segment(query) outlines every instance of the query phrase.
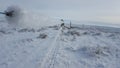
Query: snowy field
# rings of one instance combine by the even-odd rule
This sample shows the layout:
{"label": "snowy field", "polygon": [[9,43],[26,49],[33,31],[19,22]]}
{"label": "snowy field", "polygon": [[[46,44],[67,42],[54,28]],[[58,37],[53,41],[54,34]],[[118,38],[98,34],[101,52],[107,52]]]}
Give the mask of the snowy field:
{"label": "snowy field", "polygon": [[28,12],[26,16],[25,15],[26,13],[19,17],[19,13],[13,15],[16,15],[12,17],[7,16],[6,19],[2,16],[0,16],[0,68],[120,68],[120,64],[119,66],[120,60],[120,28],[91,25],[74,24],[76,23],[72,21],[72,28],[69,28],[69,23],[66,24],[66,21],[65,23],[66,29],[65,27],[61,28],[60,25],[63,21],[58,20],[47,17],[42,15],[38,16],[34,15],[30,15]]}
{"label": "snowy field", "polygon": [[56,26],[39,28],[40,29],[24,28],[9,28],[7,23],[4,22],[4,20],[0,20],[0,68],[120,68],[120,64],[119,66],[120,60],[120,29],[116,28],[108,27],[97,26],[81,25],[73,25],[74,28],[68,29],[67,28],[63,29],[63,32],[61,32],[60,27]]}

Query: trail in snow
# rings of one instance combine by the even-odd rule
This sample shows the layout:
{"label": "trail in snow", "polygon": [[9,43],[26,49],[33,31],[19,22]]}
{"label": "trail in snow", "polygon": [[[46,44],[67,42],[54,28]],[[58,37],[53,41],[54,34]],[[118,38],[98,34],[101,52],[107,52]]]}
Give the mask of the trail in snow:
{"label": "trail in snow", "polygon": [[57,39],[58,41],[60,37],[59,37],[61,33],[62,27],[61,27],[58,32],[52,44],[52,45],[48,51],[48,52],[42,62],[40,68],[54,68],[54,65],[57,53],[59,49],[59,47],[60,45],[55,43],[57,43]]}

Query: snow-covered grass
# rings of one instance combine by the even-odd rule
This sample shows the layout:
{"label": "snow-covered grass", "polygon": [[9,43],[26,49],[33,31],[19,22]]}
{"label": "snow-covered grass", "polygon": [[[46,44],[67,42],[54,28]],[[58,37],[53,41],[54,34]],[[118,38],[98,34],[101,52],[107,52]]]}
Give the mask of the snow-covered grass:
{"label": "snow-covered grass", "polygon": [[[15,28],[5,27],[9,24],[3,23],[3,22],[4,21],[0,22],[0,63],[0,68],[37,68],[44,67],[49,68],[47,67],[58,68],[120,68],[120,64],[119,66],[120,60],[120,32],[115,30],[120,30],[116,28],[99,27],[97,26],[91,26],[87,25],[83,27],[81,24],[81,26],[77,25],[73,25],[74,28],[68,29],[67,28],[63,30],[63,33],[61,33],[59,38],[57,38],[54,45],[55,49],[52,50],[54,51],[49,52],[49,51],[56,36],[58,31],[57,26],[55,27],[48,27],[36,29],[30,28]],[[51,58],[45,58],[49,56],[47,55],[52,55]],[[42,61],[46,60],[49,62],[44,62]]]}
{"label": "snow-covered grass", "polygon": [[[75,24],[74,25],[72,21],[72,28],[65,28],[65,27],[60,29],[59,25],[60,21],[55,19],[50,18],[43,15],[40,15],[40,16],[26,12],[24,12],[24,15],[19,19],[20,23],[20,24],[13,26],[11,26],[15,24],[10,24],[9,19],[8,22],[2,17],[0,17],[0,68],[120,68],[120,64],[119,66],[120,60],[120,28],[107,27],[103,26],[87,25]],[[71,25],[65,23],[65,26],[69,27]],[[22,27],[19,25],[22,24]]]}

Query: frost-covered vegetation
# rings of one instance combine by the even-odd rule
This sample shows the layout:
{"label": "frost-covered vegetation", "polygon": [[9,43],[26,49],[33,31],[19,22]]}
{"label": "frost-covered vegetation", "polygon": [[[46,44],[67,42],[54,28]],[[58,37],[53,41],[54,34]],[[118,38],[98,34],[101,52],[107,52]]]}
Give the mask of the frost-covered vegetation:
{"label": "frost-covered vegetation", "polygon": [[[25,18],[29,18],[30,17],[32,19],[25,19],[23,16],[24,25],[25,27],[17,27],[20,25],[11,26],[9,22],[12,22],[8,20],[8,24],[3,18],[0,18],[0,68],[120,68],[120,64],[119,66],[120,60],[120,28],[116,28],[110,27],[100,26],[84,25],[72,24],[75,22],[72,22],[71,28],[67,28],[69,27],[69,24],[65,24],[65,25],[64,29],[60,29],[62,28],[57,24],[62,22],[58,21],[54,23],[53,23],[51,18],[46,19],[46,16],[45,18],[41,16],[40,17],[39,19],[37,16],[37,21],[36,20],[36,16],[34,19],[33,17],[35,16],[29,16]],[[31,28],[32,25],[37,28]],[[37,26],[35,26],[33,25],[36,25],[36,21],[37,22]],[[46,23],[47,24],[49,25],[46,26]],[[29,25],[30,27],[27,27]],[[42,24],[45,23],[44,25]],[[52,21],[52,25],[51,23]]]}

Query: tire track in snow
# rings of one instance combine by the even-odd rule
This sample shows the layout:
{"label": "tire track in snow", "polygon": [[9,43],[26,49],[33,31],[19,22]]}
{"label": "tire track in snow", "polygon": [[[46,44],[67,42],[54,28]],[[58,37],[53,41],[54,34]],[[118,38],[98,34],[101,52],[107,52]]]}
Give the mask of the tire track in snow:
{"label": "tire track in snow", "polygon": [[54,68],[54,65],[58,51],[60,47],[59,44],[56,44],[57,42],[58,39],[59,41],[59,37],[61,33],[62,27],[61,27],[58,32],[53,42],[51,47],[49,48],[48,52],[42,62],[40,68]]}

